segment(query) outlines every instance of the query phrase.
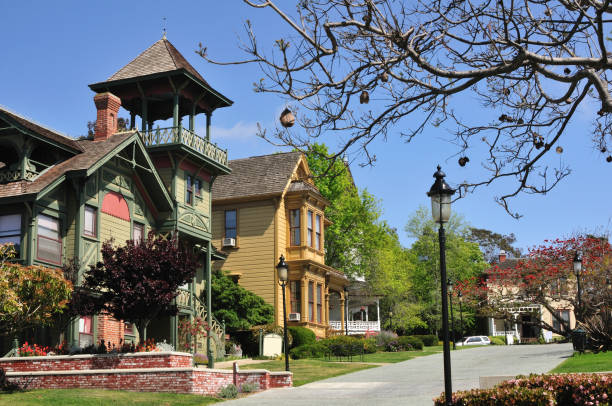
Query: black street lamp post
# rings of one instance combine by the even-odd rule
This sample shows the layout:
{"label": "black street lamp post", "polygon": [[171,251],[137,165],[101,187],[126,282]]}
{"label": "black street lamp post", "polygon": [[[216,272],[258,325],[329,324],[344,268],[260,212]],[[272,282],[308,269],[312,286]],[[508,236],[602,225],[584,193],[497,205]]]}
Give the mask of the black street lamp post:
{"label": "black street lamp post", "polygon": [[573,260],[573,269],[577,279],[578,306],[578,313],[580,314],[582,309],[581,298],[581,288],[580,279],[582,268],[582,256],[580,252],[576,250]]}
{"label": "black street lamp post", "polygon": [[393,312],[391,311],[389,311],[390,326],[389,328],[392,332],[393,330],[393,321],[392,323]]}
{"label": "black street lamp post", "polygon": [[345,335],[348,336],[348,308],[349,310],[348,303],[348,290],[346,286],[344,288],[344,305],[345,325]]}
{"label": "black street lamp post", "polygon": [[444,377],[445,387],[445,403],[449,406],[451,405],[452,390],[450,348],[449,339],[448,312],[447,277],[446,272],[445,243],[445,236],[444,223],[449,221],[451,209],[451,198],[455,191],[444,180],[445,175],[439,165],[433,176],[436,180],[427,194],[431,198],[432,208],[432,216],[434,221],[439,224],[440,265],[442,310],[443,338]]}
{"label": "black street lamp post", "polygon": [[462,339],[464,334],[463,324],[462,309],[462,292],[459,290],[457,294],[458,298],[459,298],[460,314],[460,339]]}
{"label": "black street lamp post", "polygon": [[284,337],[285,368],[285,371],[290,371],[289,364],[289,356],[287,323],[286,306],[286,293],[285,295],[287,280],[288,282],[288,267],[282,254],[279,259],[279,262],[276,267],[278,275],[279,283],[282,288],[283,308]]}
{"label": "black street lamp post", "polygon": [[451,279],[449,279],[447,283],[450,298],[450,302],[451,324],[451,329],[452,333],[451,335],[453,343],[453,350],[456,350],[456,343],[455,328],[454,324],[453,303],[453,297],[452,299],[453,291],[453,283]]}

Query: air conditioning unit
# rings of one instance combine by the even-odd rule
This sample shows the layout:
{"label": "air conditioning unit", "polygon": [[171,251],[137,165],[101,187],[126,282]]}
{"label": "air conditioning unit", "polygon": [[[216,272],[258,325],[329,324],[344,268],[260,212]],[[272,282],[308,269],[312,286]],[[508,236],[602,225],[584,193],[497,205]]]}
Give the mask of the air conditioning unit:
{"label": "air conditioning unit", "polygon": [[223,241],[223,247],[235,247],[236,245],[236,239],[234,238],[224,238]]}
{"label": "air conditioning unit", "polygon": [[301,314],[299,313],[289,313],[289,321],[293,321],[298,322],[301,320]]}

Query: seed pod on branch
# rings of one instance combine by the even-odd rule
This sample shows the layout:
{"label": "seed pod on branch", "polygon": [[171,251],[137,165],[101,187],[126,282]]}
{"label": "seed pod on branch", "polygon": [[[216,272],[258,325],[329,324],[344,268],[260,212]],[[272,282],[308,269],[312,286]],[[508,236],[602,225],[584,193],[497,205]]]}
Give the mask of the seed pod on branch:
{"label": "seed pod on branch", "polygon": [[369,102],[369,94],[368,92],[364,90],[361,94],[360,97],[360,103],[363,104],[368,104]]}
{"label": "seed pod on branch", "polygon": [[287,108],[286,107],[282,113],[281,112],[280,121],[282,126],[286,128],[292,127],[295,123],[295,117],[293,113]]}

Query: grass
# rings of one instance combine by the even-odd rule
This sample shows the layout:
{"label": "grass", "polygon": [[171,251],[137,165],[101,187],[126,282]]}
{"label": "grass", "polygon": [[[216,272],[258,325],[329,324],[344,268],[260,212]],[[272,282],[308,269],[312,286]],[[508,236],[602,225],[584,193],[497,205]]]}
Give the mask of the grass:
{"label": "grass", "polygon": [[590,353],[580,354],[575,352],[572,357],[568,358],[550,372],[555,373],[591,372],[605,372],[612,371],[612,351],[602,352],[596,354]]}
{"label": "grass", "polygon": [[0,394],[0,406],[96,406],[119,405],[176,406],[196,406],[213,404],[220,401],[219,399],[198,395],[118,391],[95,389],[44,389],[6,394]]}
{"label": "grass", "polygon": [[[377,366],[355,362],[351,363],[330,362],[322,360],[305,359],[301,360],[290,360],[290,368],[293,373],[293,386],[300,386],[312,382],[345,374],[364,369],[376,367]],[[256,364],[243,365],[239,368],[244,369],[266,369],[272,371],[284,371],[285,367],[284,360],[275,360]]]}
{"label": "grass", "polygon": [[[293,386],[300,386],[312,382],[345,374],[368,368],[378,367],[368,363],[396,363],[422,356],[430,355],[442,352],[442,346],[435,346],[433,347],[425,347],[423,351],[380,352],[369,354],[364,354],[362,361],[360,356],[354,356],[349,363],[346,357],[339,360],[332,357],[332,360],[322,359],[314,359],[290,360],[290,368],[293,373]],[[266,369],[272,371],[284,371],[285,365],[283,360],[276,360],[263,363],[243,365],[240,369]]]}

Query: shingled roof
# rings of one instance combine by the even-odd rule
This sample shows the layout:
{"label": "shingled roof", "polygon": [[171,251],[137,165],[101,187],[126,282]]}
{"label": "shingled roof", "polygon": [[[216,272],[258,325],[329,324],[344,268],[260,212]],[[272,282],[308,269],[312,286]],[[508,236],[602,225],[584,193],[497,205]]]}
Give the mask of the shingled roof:
{"label": "shingled roof", "polygon": [[113,81],[127,79],[183,69],[195,77],[206,85],[210,87],[204,79],[182,55],[166,38],[163,38],[144,51],[129,63],[110,77],[107,81]]}
{"label": "shingled roof", "polygon": [[68,147],[73,150],[82,152],[83,150],[77,141],[67,136],[43,126],[29,119],[27,119],[1,106],[0,107],[0,118],[3,114],[8,120],[11,120],[17,123],[17,125],[21,126],[30,131],[41,136]]}
{"label": "shingled roof", "polygon": [[115,134],[104,141],[95,142],[88,140],[75,141],[79,147],[84,152],[74,156],[58,164],[51,167],[36,178],[30,182],[26,181],[14,182],[0,185],[0,198],[30,195],[38,193],[57,179],[62,176],[70,172],[89,169],[125,140],[131,137],[135,131]]}
{"label": "shingled roof", "polygon": [[213,184],[213,202],[238,198],[251,197],[255,198],[282,194],[287,186],[301,155],[300,151],[251,157],[229,161],[228,166],[232,169],[232,174],[219,176]]}

